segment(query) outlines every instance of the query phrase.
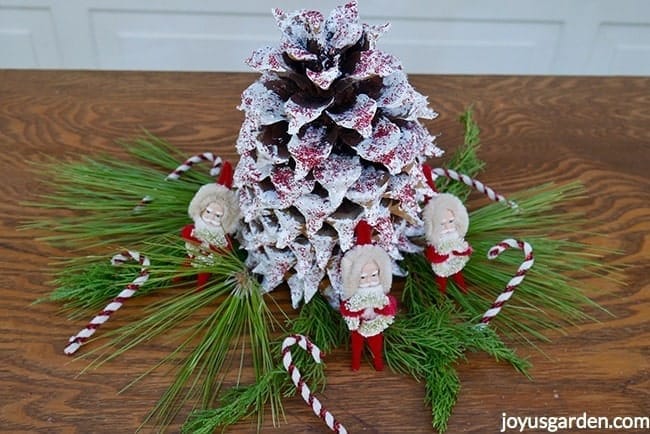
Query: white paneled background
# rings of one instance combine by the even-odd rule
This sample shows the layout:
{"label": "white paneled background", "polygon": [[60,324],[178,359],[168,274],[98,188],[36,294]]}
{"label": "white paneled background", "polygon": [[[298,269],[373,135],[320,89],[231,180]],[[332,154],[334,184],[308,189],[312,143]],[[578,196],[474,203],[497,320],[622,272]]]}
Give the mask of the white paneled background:
{"label": "white paneled background", "polygon": [[[370,23],[392,22],[392,30],[380,39],[379,47],[400,57],[408,73],[650,75],[650,0],[358,0],[362,21]],[[256,47],[278,42],[280,34],[270,13],[271,6],[289,10],[301,8],[318,9],[326,13],[345,0],[84,0],[0,0],[0,68],[61,68],[86,69],[248,71],[243,61]]]}

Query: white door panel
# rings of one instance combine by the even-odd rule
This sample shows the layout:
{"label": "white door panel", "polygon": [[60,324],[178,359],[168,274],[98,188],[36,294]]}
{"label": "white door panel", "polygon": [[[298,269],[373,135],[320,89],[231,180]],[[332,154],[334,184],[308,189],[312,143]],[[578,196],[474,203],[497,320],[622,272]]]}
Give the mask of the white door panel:
{"label": "white door panel", "polygon": [[[477,0],[359,0],[362,21],[373,23],[392,22],[392,28],[379,42],[381,48],[398,56],[409,73],[518,74],[615,74],[650,75],[650,1],[641,0]],[[280,36],[270,12],[272,5],[288,10],[299,8],[319,9],[325,13],[345,1],[245,0],[230,2],[211,0],[0,0],[0,68],[81,68],[96,69],[249,71],[243,60],[257,47],[278,42]]]}

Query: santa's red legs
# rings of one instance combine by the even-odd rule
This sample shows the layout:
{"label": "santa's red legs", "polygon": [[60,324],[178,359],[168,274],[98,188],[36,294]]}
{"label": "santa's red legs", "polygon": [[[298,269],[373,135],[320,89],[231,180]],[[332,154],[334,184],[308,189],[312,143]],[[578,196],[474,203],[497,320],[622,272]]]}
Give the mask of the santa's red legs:
{"label": "santa's red legs", "polygon": [[442,192],[431,198],[423,209],[423,215],[425,234],[427,245],[425,256],[430,263],[441,293],[446,293],[447,282],[450,276],[463,292],[467,292],[467,286],[462,275],[462,271],[472,253],[472,248],[464,238],[467,232],[469,221],[467,210],[462,203],[456,196]]}
{"label": "santa's red legs", "polygon": [[[224,162],[218,182],[204,185],[199,189],[189,204],[188,213],[194,223],[189,224],[182,229],[181,236],[185,239],[185,243],[189,264],[198,268],[205,268],[215,264],[215,255],[220,255],[232,249],[232,241],[230,235],[236,231],[240,214],[237,198],[231,189],[233,173],[231,164]],[[197,288],[202,289],[210,277],[210,273],[200,272],[197,276]]]}
{"label": "santa's red legs", "polygon": [[352,357],[351,368],[355,371],[359,369],[365,340],[373,356],[373,364],[376,370],[380,371],[384,369],[383,356],[383,331],[393,322],[397,309],[397,300],[389,294],[392,283],[392,270],[390,257],[382,248],[371,244],[372,229],[365,221],[361,221],[356,229],[357,245],[348,251],[341,260],[342,285],[342,300],[340,306],[340,311],[351,333],[351,343]]}

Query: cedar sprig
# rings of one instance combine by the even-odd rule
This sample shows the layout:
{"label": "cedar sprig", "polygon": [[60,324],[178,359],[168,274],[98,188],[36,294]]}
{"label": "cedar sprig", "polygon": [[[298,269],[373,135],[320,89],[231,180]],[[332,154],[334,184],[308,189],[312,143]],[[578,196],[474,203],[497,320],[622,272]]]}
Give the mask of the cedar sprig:
{"label": "cedar sprig", "polygon": [[439,360],[431,362],[427,368],[429,372],[425,379],[425,403],[430,406],[432,417],[432,427],[442,433],[446,431],[449,419],[456,403],[461,386],[461,382],[456,370],[454,369],[453,362],[448,360]]}
{"label": "cedar sprig", "polygon": [[182,433],[203,434],[211,434],[218,428],[225,428],[253,415],[260,411],[260,397],[268,395],[268,391],[277,389],[277,385],[287,383],[287,373],[282,369],[277,369],[267,373],[251,385],[234,387],[225,392],[221,397],[219,406],[211,409],[196,410],[192,412],[182,427]]}
{"label": "cedar sprig", "polygon": [[[427,365],[427,373],[425,377],[425,402],[431,406],[432,416],[432,426],[441,433],[446,431],[448,422],[456,402],[461,386],[461,382],[455,367],[459,359],[438,357],[432,352]],[[483,328],[466,322],[458,326],[459,336],[463,336],[457,344],[463,345],[463,361],[467,352],[473,352],[482,351],[494,357],[496,361],[504,361],[509,363],[519,372],[529,378],[530,363],[520,357],[502,341],[492,329]]]}
{"label": "cedar sprig", "polygon": [[[432,408],[432,426],[441,432],[445,430],[460,388],[460,381],[455,369],[456,364],[465,360],[467,352],[482,351],[492,356],[498,361],[504,361],[511,364],[518,372],[528,375],[529,363],[520,357],[501,340],[493,330],[479,327],[468,321],[468,316],[460,310],[449,299],[441,300],[437,306],[422,307],[416,312],[404,312],[399,314],[394,324],[385,331],[386,362],[392,371],[409,375],[418,381],[424,381],[426,392],[425,400]],[[408,283],[411,275],[408,275],[404,293],[413,292],[414,286]]]}

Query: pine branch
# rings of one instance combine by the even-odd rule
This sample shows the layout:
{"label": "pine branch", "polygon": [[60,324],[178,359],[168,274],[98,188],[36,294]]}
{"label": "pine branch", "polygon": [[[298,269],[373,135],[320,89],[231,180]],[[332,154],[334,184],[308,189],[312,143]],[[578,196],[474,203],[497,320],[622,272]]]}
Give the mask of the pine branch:
{"label": "pine branch", "polygon": [[[124,162],[109,156],[64,163],[52,161],[42,166],[35,166],[35,171],[51,175],[46,180],[45,191],[52,191],[41,195],[35,200],[24,204],[27,206],[75,211],[73,216],[60,216],[50,219],[29,221],[24,227],[49,231],[54,234],[41,239],[55,244],[74,248],[95,249],[99,246],[112,245],[137,246],[148,237],[177,232],[187,221],[187,205],[200,185],[215,181],[204,171],[190,171],[181,180],[165,181],[165,176],[180,163],[180,153],[165,142],[150,136],[131,143],[123,143],[127,150],[139,160],[134,162]],[[146,204],[139,203],[145,197],[151,198],[151,202]]]}
{"label": "pine branch", "polygon": [[[450,282],[449,293],[475,321],[479,319],[512,276],[523,259],[517,252],[503,254],[497,261],[490,261],[484,256],[491,246],[503,239],[515,237],[528,241],[534,248],[536,260],[535,265],[506,308],[500,313],[496,323],[508,336],[519,339],[534,345],[534,340],[545,340],[545,331],[592,319],[585,307],[600,308],[579,290],[580,285],[573,276],[591,274],[616,280],[621,269],[615,267],[603,267],[599,260],[606,251],[572,240],[587,227],[585,217],[559,210],[560,206],[585,197],[584,187],[577,182],[558,186],[548,183],[511,196],[519,205],[518,213],[496,202],[470,212],[470,225],[467,237],[475,252],[464,271],[466,279],[470,283],[471,293],[464,295]],[[421,255],[407,255],[401,265],[408,270],[402,301],[411,311],[435,305],[440,299],[434,277],[429,265]],[[460,117],[465,129],[465,142],[451,159],[450,168],[472,176],[484,166],[478,157],[479,129],[472,117],[471,107]],[[458,182],[449,183],[447,179],[439,178],[439,190],[467,197],[468,187]]]}
{"label": "pine branch", "polygon": [[[247,347],[250,352],[256,381],[253,397],[251,393],[244,394],[243,398],[254,399],[252,404],[245,399],[246,408],[253,404],[258,417],[258,426],[261,426],[265,405],[270,405],[274,425],[278,423],[282,410],[280,383],[265,380],[275,369],[270,328],[273,321],[257,282],[240,263],[240,267],[236,274],[229,275],[233,290],[214,312],[212,327],[202,332],[203,340],[191,354],[179,372],[175,381],[152,412],[164,427],[181,408],[181,404],[193,396],[192,389],[184,393],[184,397],[179,399],[180,393],[191,377],[195,378],[192,388],[197,382],[201,385],[200,396],[202,396],[200,408],[206,409],[212,406],[222,383],[220,378],[228,360],[233,357],[232,347],[238,342],[248,341]],[[232,406],[237,406],[240,401],[235,401]],[[193,370],[198,368],[198,372],[194,375]],[[200,374],[205,371],[205,375]]]}
{"label": "pine branch", "polygon": [[444,297],[439,292],[435,281],[435,277],[428,262],[422,254],[407,254],[401,264],[408,272],[405,278],[404,287],[402,294],[402,303],[407,311],[415,313],[419,313],[424,309],[438,305]]}
{"label": "pine branch", "polygon": [[[477,153],[480,146],[480,130],[477,123],[473,120],[473,110],[470,106],[459,118],[465,130],[463,144],[454,154],[448,164],[448,167],[472,177],[476,176],[484,168],[485,163],[479,159]],[[467,198],[472,191],[470,187],[462,183],[454,181],[444,177],[439,177],[436,181],[436,186],[439,191],[450,193],[455,195],[463,200]]]}
{"label": "pine branch", "polygon": [[[110,263],[111,256],[127,249],[116,249],[105,256],[82,256],[56,262],[52,267],[56,269],[54,278],[50,283],[56,288],[47,296],[36,301],[38,302],[51,301],[62,303],[62,310],[68,313],[70,319],[77,319],[103,307],[107,301],[115,297],[133,278],[140,270],[141,266],[136,263],[128,262],[116,267]],[[171,252],[177,253],[181,251],[174,244],[181,243],[180,238],[165,245],[162,240],[170,240],[165,237],[153,244],[148,244],[142,252],[149,256],[154,255],[157,261],[163,255],[167,258],[171,257]],[[160,276],[154,263],[154,269],[157,276],[148,280],[146,284],[142,286],[134,296],[139,297],[150,293],[161,288],[169,287],[172,283],[173,273],[168,273],[164,276]],[[170,263],[178,263],[177,259]],[[182,269],[179,264],[177,270]]]}
{"label": "pine branch", "polygon": [[[152,255],[152,280],[166,281],[171,276],[193,275],[200,271],[213,273],[213,280],[201,291],[184,292],[168,300],[151,305],[148,309],[149,315],[135,322],[103,335],[109,341],[82,356],[95,358],[86,369],[94,368],[118,356],[140,344],[162,335],[174,343],[175,350],[128,385],[125,389],[131,387],[150,372],[164,365],[173,365],[180,355],[183,361],[176,371],[175,379],[143,424],[153,421],[161,428],[167,426],[186,402],[194,402],[201,408],[208,408],[213,405],[225,378],[224,374],[236,358],[237,352],[232,348],[240,348],[241,355],[250,354],[256,379],[261,379],[277,368],[272,347],[271,326],[274,322],[257,282],[249,273],[241,259],[234,254],[219,256],[214,266],[203,268],[183,267],[184,258],[182,246],[166,254]],[[282,409],[281,401],[283,384],[272,383],[262,396],[258,396],[258,414],[261,419],[265,404],[270,404],[274,424],[278,422]],[[206,306],[219,303],[207,316],[197,322],[188,322]],[[240,366],[238,379],[244,366]]]}

